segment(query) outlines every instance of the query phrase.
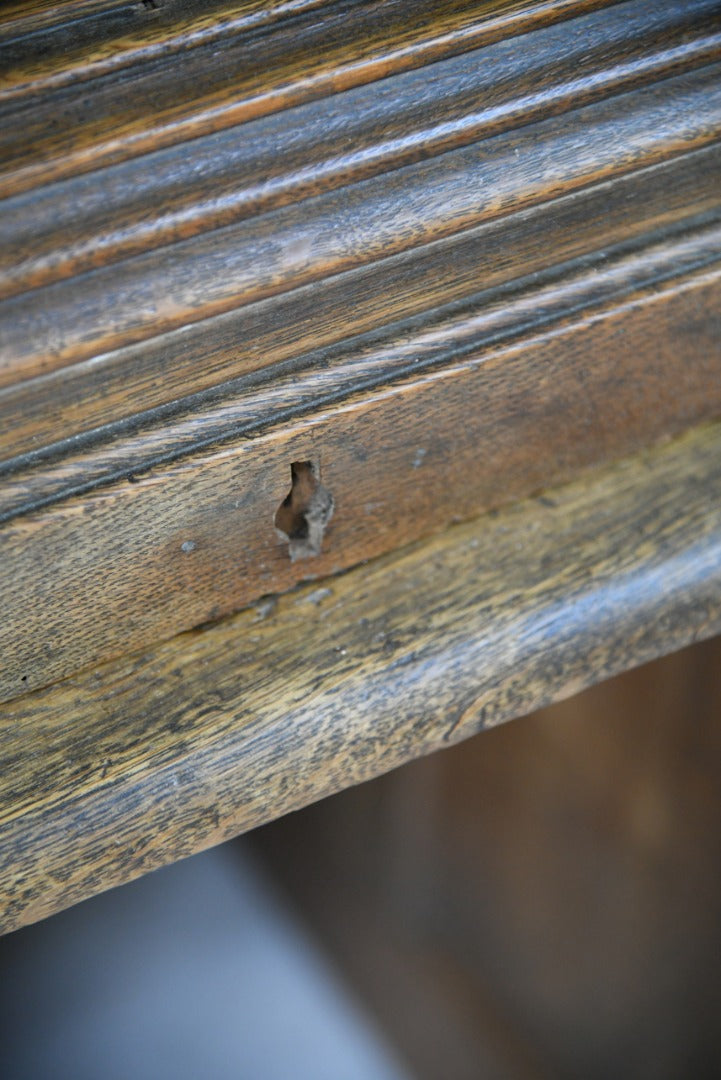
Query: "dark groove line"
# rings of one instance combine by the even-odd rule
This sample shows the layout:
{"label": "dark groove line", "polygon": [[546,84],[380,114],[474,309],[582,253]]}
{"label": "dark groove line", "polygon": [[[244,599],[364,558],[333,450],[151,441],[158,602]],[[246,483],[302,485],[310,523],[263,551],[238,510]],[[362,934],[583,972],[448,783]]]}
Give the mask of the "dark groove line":
{"label": "dark groove line", "polygon": [[[0,512],[0,524],[73,497],[100,489],[123,479],[131,480],[152,470],[239,438],[252,438],[265,429],[296,420],[320,409],[347,401],[356,394],[398,384],[410,375],[426,373],[463,359],[479,349],[512,343],[531,333],[602,306],[628,293],[629,283],[622,281],[592,305],[584,296],[559,310],[543,311],[538,315],[469,340],[389,370],[384,368],[337,389],[313,393],[309,400],[273,410],[272,414],[229,424],[226,431],[218,431],[167,451],[147,456],[136,462],[127,462],[96,477],[60,489]],[[71,452],[114,441],[124,435],[152,431],[153,423],[139,424],[143,413],[132,418],[62,442],[7,462],[2,470],[6,475],[18,472],[24,463],[31,466],[39,461],[35,455],[51,450],[59,462]],[[350,342],[372,343],[382,338],[380,331],[376,330],[321,351],[283,362],[283,375],[311,369],[314,363],[322,370],[331,366],[334,354],[349,351]],[[220,387],[160,408],[175,410],[164,415],[158,410],[145,415],[145,419],[160,420],[194,415],[186,403],[215,403],[228,399],[227,388],[232,382],[223,385],[224,396],[219,398]],[[533,274],[530,279],[536,287],[569,277],[568,269],[592,268],[599,256],[596,252],[564,265],[566,273]],[[633,290],[653,288],[680,276],[676,265],[633,281]],[[277,381],[281,364],[266,372],[255,372],[243,380],[243,389],[262,387]],[[697,272],[720,261],[718,250],[712,249],[682,268],[682,274]],[[488,292],[496,299],[523,292],[520,279]],[[433,310],[433,315],[470,306],[471,296]],[[705,226],[721,221],[720,212],[709,212],[693,222]],[[398,324],[391,324],[383,330],[418,327],[422,315]],[[688,232],[689,221],[661,233],[663,239],[674,233]],[[648,245],[648,236],[642,246],[618,245],[641,251]],[[93,440],[83,444],[78,441],[89,437]],[[420,327],[432,322],[427,317]]]}

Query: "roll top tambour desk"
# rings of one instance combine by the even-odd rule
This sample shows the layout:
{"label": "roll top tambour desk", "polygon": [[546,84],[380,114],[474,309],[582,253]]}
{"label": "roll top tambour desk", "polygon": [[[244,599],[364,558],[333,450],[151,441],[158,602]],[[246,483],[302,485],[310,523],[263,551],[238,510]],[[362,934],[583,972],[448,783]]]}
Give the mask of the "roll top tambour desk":
{"label": "roll top tambour desk", "polygon": [[6,5],[0,28],[0,258],[0,587],[0,847],[3,930],[19,927],[96,892],[721,629],[721,5],[710,0],[520,0],[446,3],[402,0],[295,0],[289,3],[84,0]]}

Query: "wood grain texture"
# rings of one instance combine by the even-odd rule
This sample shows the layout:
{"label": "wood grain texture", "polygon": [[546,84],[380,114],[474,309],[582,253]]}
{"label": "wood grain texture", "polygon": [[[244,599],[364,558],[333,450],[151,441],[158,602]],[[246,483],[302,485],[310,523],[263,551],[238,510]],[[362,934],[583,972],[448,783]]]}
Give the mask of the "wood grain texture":
{"label": "wood grain texture", "polygon": [[[590,250],[598,251],[607,197],[602,180],[634,174],[707,144],[715,147],[721,114],[717,60],[721,46],[721,16],[713,0],[657,5],[647,0],[613,5],[447,5],[422,27],[426,44],[444,20],[458,18],[473,31],[460,53],[410,71],[384,70],[384,77],[346,91],[336,80],[332,94],[215,132],[210,124],[189,142],[180,128],[166,149],[148,147],[132,159],[7,198],[0,203],[0,354],[0,418],[21,419],[16,452],[126,417],[272,363],[275,350],[245,334],[259,304],[272,295],[292,311],[298,293],[310,285],[332,294],[336,279],[354,268],[373,279],[385,305],[375,321],[404,316],[393,260],[405,252],[421,274],[431,246],[450,237],[446,258],[454,259],[454,243],[471,249],[475,229],[492,220],[512,221],[527,205],[546,206],[546,229],[554,230],[555,204],[563,193],[601,185],[576,226]],[[315,27],[343,17],[346,4],[239,6],[238,27],[255,18],[286,35],[295,62],[305,47],[295,19],[310,17]],[[709,173],[698,156],[664,178],[660,189],[673,201],[681,173],[688,171],[699,198],[718,198],[718,172]],[[195,324],[203,342],[236,319],[239,334],[219,365],[189,350],[188,332]],[[167,5],[159,12],[121,11],[172,45],[172,29],[194,9]],[[73,139],[61,90],[52,84],[32,92],[52,117],[64,147]],[[216,6],[195,13],[209,35],[223,36],[227,11]],[[54,169],[62,153],[43,150],[25,122],[17,138]],[[638,178],[636,210],[625,215],[637,230],[654,195]],[[483,240],[477,237],[475,290],[487,284]],[[338,323],[332,295],[313,298],[328,311],[318,334]],[[146,129],[160,109],[158,98],[139,94]],[[136,98],[135,82],[124,79],[115,90],[119,108]],[[467,285],[461,276],[452,284],[446,267],[446,289],[458,297]],[[505,28],[500,41],[485,32],[497,17]],[[401,26],[404,4],[383,5],[384,20],[392,8]],[[20,54],[43,40],[19,35]],[[379,18],[376,4],[355,4],[369,18]],[[87,16],[98,31],[110,8]],[[152,65],[152,56],[139,48],[137,66]],[[75,422],[57,414],[63,399]],[[440,301],[427,284],[426,307]],[[345,48],[362,51],[362,33]],[[6,103],[5,130],[11,126],[12,103]],[[41,53],[51,64],[53,49],[43,44]],[[382,23],[390,41],[396,22]],[[704,176],[713,182],[704,197]],[[174,63],[167,69],[182,82]]]}
{"label": "wood grain texture", "polygon": [[[715,0],[493,0],[285,0],[158,0],[158,5],[39,0],[6,8],[0,21],[0,697],[0,851],[11,927],[464,734],[707,633],[718,627],[720,441],[721,372],[721,9]],[[293,562],[274,526],[295,463],[330,493],[336,507],[317,556]],[[555,507],[532,494],[575,480]],[[503,506],[500,517],[450,528]],[[595,472],[635,454],[633,465]],[[390,554],[420,540],[424,549]]]}
{"label": "wood grain texture", "polygon": [[[529,331],[531,301],[543,277],[574,282],[580,263],[599,290],[585,289],[588,311],[606,301],[606,268],[634,248],[664,278],[654,252],[666,242],[671,262],[685,230],[691,240],[720,213],[721,13],[715,0],[509,3],[454,3],[352,0],[196,5],[185,0],[148,7],[108,3],[11,8],[0,30],[7,81],[0,105],[6,137],[18,142],[2,176],[19,178],[25,155],[39,155],[48,173],[9,187],[0,207],[0,496],[6,517],[238,436],[253,406],[260,431],[272,409],[288,409],[292,377],[299,379],[298,402],[342,400],[396,372],[358,360],[369,334],[398,357],[400,340],[417,340],[420,326],[465,338],[445,309],[455,304],[496,319],[500,288],[528,294],[528,302],[509,303],[519,322],[502,330],[506,336]],[[218,79],[229,118],[208,110],[207,86],[192,75],[209,48],[215,58],[203,78]],[[559,286],[574,314],[580,311],[576,285]],[[134,143],[134,110],[147,143]],[[640,444],[623,439],[609,457]],[[104,160],[109,138],[120,157]],[[316,85],[311,70],[333,76]],[[274,99],[277,75],[284,93]]]}
{"label": "wood grain texture", "polygon": [[[100,439],[95,435],[12,459],[0,471],[6,478],[0,496],[0,521],[95,487],[243,435],[254,434],[318,410],[433,369],[441,369],[463,357],[479,357],[498,350],[499,345],[532,341],[561,323],[571,324],[631,301],[633,296],[661,290],[665,298],[685,289],[695,275],[711,282],[717,275],[721,236],[721,215],[705,213],[693,220],[693,230],[687,219],[651,236],[645,233],[641,249],[628,243],[606,248],[601,266],[584,258],[568,261],[560,271],[548,270],[502,286],[425,311],[410,319],[343,341],[334,348],[317,348],[285,365],[277,365],[269,377],[236,380],[217,387],[213,393],[188,398],[172,408],[133,416],[131,425],[116,425]],[[717,350],[705,346],[703,363],[712,362]],[[714,317],[699,345],[714,337]],[[638,384],[626,394],[638,394],[643,384]],[[694,340],[687,341],[686,352],[693,352]],[[648,341],[653,341],[653,325],[649,324]],[[567,220],[560,222],[565,234],[569,231]]]}
{"label": "wood grain texture", "polygon": [[[412,349],[398,378],[359,392],[352,380],[345,397],[318,401],[294,416],[268,400],[265,425],[258,426],[258,399],[251,401],[242,431],[243,402],[232,420],[242,432],[214,449],[189,453],[137,475],[122,461],[121,478],[105,475],[101,483],[75,495],[61,464],[50,477],[62,485],[45,507],[26,501],[39,493],[31,476],[27,487],[4,484],[10,515],[0,530],[0,551],[4,616],[0,631],[0,693],[4,699],[66,676],[80,668],[226,614],[268,592],[289,588],[304,576],[330,574],[548,484],[567,479],[588,466],[635,450],[721,413],[720,270],[713,266],[630,292],[581,317],[560,317],[510,343],[474,342],[472,332],[451,346],[451,361],[415,374]],[[292,564],[273,527],[273,517],[288,488],[290,463],[315,461],[337,504],[322,554],[310,564]],[[92,463],[80,460],[75,485],[87,485]],[[453,339],[446,326],[439,339],[447,348]],[[286,392],[292,397],[299,389],[291,378]],[[53,574],[37,574],[42,565],[53,567]]]}
{"label": "wood grain texture", "polygon": [[[395,256],[387,256],[351,271],[324,278],[273,297],[56,370],[41,377],[0,389],[0,458],[9,459],[87,431],[97,441],[94,429],[117,424],[142,413],[141,423],[152,422],[151,409],[161,422],[166,413],[194,409],[193,394],[229,396],[241,385],[223,385],[266,368],[282,377],[289,365],[300,370],[317,349],[346,342],[351,352],[355,336],[391,324],[413,317],[428,317],[435,309],[521,279],[520,287],[532,275],[583,257],[593,259],[599,271],[625,245],[657,242],[659,232],[719,208],[721,149],[715,145],[554,200]],[[29,307],[31,320],[37,318],[37,309]]]}
{"label": "wood grain texture", "polygon": [[41,376],[61,367],[341,272],[449,236],[500,216],[711,142],[717,137],[721,112],[721,66],[714,65],[638,91],[629,102],[622,97],[575,111],[571,118],[543,120],[533,127],[464,148],[272,213],[161,249],[6,300],[0,306],[3,346],[0,356],[0,386],[26,378]]}
{"label": "wood grain texture", "polygon": [[0,295],[11,295],[142,251],[162,246],[406,165],[529,123],[712,61],[721,55],[721,15],[715,2],[658,5],[644,0],[548,27],[408,73],[326,98],[224,132],[211,134],[102,171],[94,181],[82,176],[8,200],[0,230]]}
{"label": "wood grain texture", "polygon": [[[163,5],[171,17],[166,26],[163,14],[136,8],[120,12],[126,22],[130,13],[139,23],[140,37],[124,42],[113,26],[112,11],[84,23],[100,49],[96,53],[72,17],[31,38],[41,54],[39,66],[21,32],[17,50],[19,63],[8,75],[6,123],[0,145],[11,167],[0,181],[2,195],[75,173],[104,166],[127,157],[216,130],[398,72],[600,6],[603,0],[502,0],[480,3],[469,0],[384,0],[338,0],[334,2],[262,4],[213,5],[205,14],[201,5],[190,5],[191,20],[183,21],[183,3]],[[64,130],[58,131],[56,102],[62,102]],[[13,42],[10,34],[3,51],[12,60]],[[153,98],[153,121],[149,125],[147,100]],[[78,41],[81,49],[73,55],[67,44]],[[175,12],[180,13],[180,25],[173,34]],[[31,100],[39,91],[40,103]]]}
{"label": "wood grain texture", "polygon": [[562,488],[445,532],[442,536],[325,582],[273,599],[217,625],[201,629],[0,708],[0,896],[4,931],[11,929],[328,794],[581,689],[600,679],[721,630],[721,427],[715,425]]}

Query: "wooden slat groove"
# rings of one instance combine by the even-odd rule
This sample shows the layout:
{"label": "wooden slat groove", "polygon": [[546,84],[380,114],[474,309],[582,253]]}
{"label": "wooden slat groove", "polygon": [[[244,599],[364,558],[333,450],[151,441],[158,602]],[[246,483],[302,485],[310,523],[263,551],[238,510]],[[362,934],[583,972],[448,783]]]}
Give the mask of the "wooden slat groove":
{"label": "wooden slat groove", "polygon": [[[52,128],[52,113],[18,108],[17,119],[29,132],[10,128],[5,133],[5,155],[14,157],[15,167],[0,183],[0,194],[5,195],[72,173],[99,167],[160,146],[222,128],[321,96],[429,63],[437,59],[598,7],[604,0],[542,0],[536,3],[501,3],[498,11],[468,0],[414,2],[411,20],[406,0],[332,3],[321,20],[300,15],[266,34],[260,49],[253,31],[231,39],[219,52],[215,41],[204,42],[183,54],[180,66],[164,57],[94,78],[89,85],[59,87],[50,95],[58,105],[65,102],[68,126],[59,138]],[[146,98],[153,97],[157,121],[148,132]],[[352,49],[349,45],[347,6],[353,13]],[[229,100],[228,83],[234,88]]]}
{"label": "wooden slat groove", "polygon": [[204,318],[419,246],[604,179],[707,145],[717,137],[721,106],[720,65],[712,65],[692,74],[677,76],[658,85],[579,109],[568,118],[552,119],[394,172],[259,218],[178,243],[168,250],[152,252],[1,303],[0,320],[5,326],[3,351],[0,355],[0,385],[39,374]]}
{"label": "wooden slat groove", "polygon": [[33,455],[0,464],[0,524],[68,497],[87,493],[100,486],[221,445],[225,441],[255,435],[270,427],[296,422],[300,417],[404,380],[412,382],[424,372],[446,365],[453,367],[493,355],[499,357],[503,348],[537,340],[581,317],[587,322],[610,310],[639,305],[647,294],[656,297],[667,283],[676,296],[685,288],[698,289],[700,280],[721,285],[721,216],[713,213],[694,223],[687,222],[652,242],[647,234],[641,250],[606,251],[601,267],[595,257],[564,268],[564,273],[523,281],[438,309],[431,309],[410,322],[375,330],[370,335],[297,359],[286,369],[270,369],[265,378],[249,377],[150,415],[135,414],[128,423],[92,433],[85,448],[79,437],[56,447],[57,461],[53,464],[50,445]]}
{"label": "wooden slat groove", "polygon": [[[102,171],[92,183],[82,176],[6,201],[0,226],[0,296],[9,296],[145,250],[154,249],[395,168],[542,118],[718,58],[721,48],[721,14],[715,6],[694,12],[695,21],[679,41],[685,11],[644,3],[583,17],[579,28],[564,23],[535,33],[516,50],[506,41],[401,76],[342,94],[246,125],[241,135],[233,128]],[[160,207],[157,214],[147,215],[148,204]]]}
{"label": "wooden slat groove", "polygon": [[422,317],[430,309],[550,268],[548,251],[557,264],[583,256],[604,265],[605,254],[620,244],[641,245],[661,230],[678,228],[681,220],[711,212],[718,206],[721,146],[717,144],[553,201],[551,216],[543,205],[375,263],[178,330],[0,390],[0,457],[20,454],[73,435],[199,392],[211,392],[220,384],[280,362],[291,363],[310,350],[334,344],[402,318]]}
{"label": "wooden slat groove", "polygon": [[[71,82],[88,80],[109,72],[241,33],[248,29],[307,11],[327,6],[328,0],[287,0],[269,5],[261,0],[248,0],[244,3],[205,2],[203,13],[187,16],[184,22],[173,18],[173,0],[154,10],[143,9],[139,3],[93,4],[86,2],[67,6],[68,16],[59,17],[66,5],[54,5],[43,20],[26,13],[9,20],[4,10],[0,36],[4,73],[0,82],[0,100],[29,93],[46,93]],[[97,28],[94,35],[81,33],[84,23]],[[16,67],[11,67],[13,54],[17,56]]]}

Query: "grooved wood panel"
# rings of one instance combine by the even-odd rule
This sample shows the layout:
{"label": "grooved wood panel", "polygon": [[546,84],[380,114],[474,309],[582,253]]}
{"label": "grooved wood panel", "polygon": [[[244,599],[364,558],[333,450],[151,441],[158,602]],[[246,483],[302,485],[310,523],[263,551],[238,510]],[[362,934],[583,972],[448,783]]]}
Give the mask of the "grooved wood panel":
{"label": "grooved wood panel", "polygon": [[[4,342],[0,385],[49,373],[57,368],[217,314],[468,229],[486,220],[708,143],[717,136],[721,107],[721,66],[712,65],[693,75],[677,75],[671,88],[665,84],[637,91],[632,114],[627,101],[616,100],[579,110],[570,121],[540,121],[537,129],[497,137],[493,147],[481,143],[355,186],[275,212],[272,222],[264,217],[174,244],[63,282],[4,301],[0,310]],[[480,183],[489,195],[478,197]]]}
{"label": "grooved wood panel", "polygon": [[[50,505],[11,516],[0,532],[0,557],[5,573],[0,649],[4,660],[0,692],[6,699],[101,660],[225,614],[263,595],[286,589],[305,577],[331,573],[568,476],[606,457],[610,448],[629,452],[721,412],[719,369],[720,269],[714,268],[639,292],[579,320],[562,321],[515,343],[466,352],[457,362],[366,391],[287,420],[268,402],[268,429],[252,430],[215,451],[192,455],[71,497],[53,493]],[[337,503],[322,555],[312,563],[291,563],[273,528],[273,516],[290,485],[290,463],[297,460],[319,461],[322,478]],[[91,475],[89,462],[78,462],[79,481]],[[643,346],[651,334],[656,346],[652,355]],[[37,574],[42,564],[53,566],[52,574]],[[7,484],[8,496],[28,497]],[[682,394],[676,379],[680,364],[683,372]],[[251,400],[247,409],[252,418],[259,405]],[[287,392],[298,394],[298,383],[292,379]],[[592,356],[604,357],[604,363],[588,364]]]}
{"label": "grooved wood panel", "polygon": [[[240,308],[53,371],[43,376],[0,389],[0,452],[12,469],[15,457],[71,437],[75,447],[79,433],[97,442],[111,423],[113,435],[129,425],[158,426],[169,416],[204,408],[211,395],[215,400],[232,399],[258,368],[269,368],[269,375],[300,372],[318,362],[339,360],[355,346],[354,338],[390,323],[389,334],[405,329],[395,324],[409,319],[430,318],[453,302],[498,303],[498,286],[533,283],[533,276],[580,259],[594,262],[597,274],[620,251],[657,243],[668,230],[683,230],[688,222],[719,210],[720,149],[716,145],[634,173],[615,182],[599,184],[553,201],[551,215],[544,204],[398,255],[387,257]],[[318,352],[335,345],[335,353]]]}
{"label": "grooved wood panel", "polygon": [[45,4],[7,8],[0,29],[0,118],[7,145],[0,171],[0,395],[0,446],[5,474],[24,467],[26,455],[60,456],[77,436],[112,444],[132,429],[196,407],[198,394],[233,398],[236,383],[289,361],[302,368],[311,352],[423,315],[586,255],[600,267],[618,245],[657,243],[657,231],[718,209],[721,15],[717,0],[488,2],[304,0],[199,4],[160,0],[151,4]]}
{"label": "grooved wood panel", "polygon": [[[0,194],[104,165],[155,148],[215,130],[437,60],[442,57],[598,7],[604,0],[504,0],[480,3],[469,0],[325,0],[302,0],[298,3],[237,3],[203,12],[203,5],[164,2],[155,11],[123,5],[114,21],[112,8],[101,9],[96,19],[60,18],[43,32],[32,33],[32,25],[9,24],[2,54],[8,58],[6,95],[8,118],[0,142],[4,158],[11,160]],[[138,37],[124,38],[122,21],[134,23]],[[187,23],[182,18],[182,7],[195,13]],[[78,42],[79,50],[68,49],[69,42]],[[58,122],[58,104],[62,109],[62,128]]]}
{"label": "grooved wood panel", "polygon": [[[144,45],[144,32],[173,51],[195,15],[205,29],[162,68],[175,100],[190,78],[183,64],[211,39],[229,71],[222,90],[228,100],[242,99],[246,67],[234,68],[224,49],[245,40],[267,67],[268,34],[282,34],[288,86],[303,48],[306,21],[315,37],[344,22],[344,51],[358,68],[367,19],[391,41],[395,28],[430,45],[441,28],[451,55],[415,57],[413,71],[390,70],[350,90],[337,77],[323,95],[291,109],[276,102],[267,114],[215,130],[203,120],[195,138],[176,125],[166,148],[113,136],[129,159],[110,167],[73,165],[61,183],[45,183],[39,174],[26,192],[17,190],[18,153],[6,155],[7,198],[0,203],[0,392],[2,416],[20,409],[36,447],[165,404],[272,362],[277,350],[245,333],[264,297],[287,297],[291,313],[297,293],[313,284],[318,339],[342,340],[332,282],[355,267],[371,269],[378,312],[365,320],[375,327],[405,314],[395,254],[408,253],[404,267],[423,267],[444,237],[474,250],[475,266],[440,288],[417,289],[416,311],[489,287],[483,236],[470,243],[473,229],[499,217],[518,234],[511,240],[507,277],[523,275],[529,250],[516,219],[525,206],[546,206],[545,225],[553,231],[555,215],[547,206],[565,193],[666,162],[717,140],[720,118],[718,60],[721,55],[721,13],[715,0],[658,4],[643,0],[614,4],[406,4],[391,0],[385,4],[341,2],[200,9],[165,2],[155,12],[125,7],[115,15],[138,24],[131,68],[152,81],[159,58]],[[94,68],[93,52],[81,36],[78,57],[67,62],[74,77],[68,87],[30,83],[10,74],[0,117],[29,153],[42,155],[44,168],[56,169],[61,156],[43,145],[28,126],[23,96],[32,89],[32,116],[41,102],[65,151],[74,139],[65,94],[99,126],[88,146],[98,152],[108,123],[97,98],[106,76]],[[688,185],[686,213],[704,196],[704,162],[698,157],[625,188],[627,229],[640,234],[655,182],[682,213],[678,184]],[[27,58],[35,47],[52,70],[59,60],[31,12],[28,32],[10,20],[3,55]],[[603,252],[606,203],[615,197],[600,186],[573,228],[587,252]],[[160,101],[126,77],[111,91],[115,107],[140,109],[145,129],[159,117]],[[213,338],[219,318],[233,342],[221,362],[187,346],[187,330],[197,323],[200,339]],[[92,33],[113,41],[114,63],[120,56],[112,8],[87,13]],[[543,249],[546,264],[564,259],[560,230]],[[69,37],[77,11],[70,7],[67,26],[61,12],[51,34]],[[461,49],[447,27],[459,20],[470,29]],[[294,340],[300,327],[287,326],[281,309],[273,321]],[[110,399],[104,377],[112,367],[118,388]],[[65,416],[57,417],[57,393],[67,401]],[[453,243],[442,259],[456,263]]]}
{"label": "grooved wood panel", "polygon": [[[159,0],[32,3],[6,5],[0,17],[0,696],[0,740],[8,739],[7,820],[45,845],[69,838],[43,885],[11,836],[6,879],[16,881],[12,918],[27,918],[288,808],[287,778],[253,792],[245,817],[224,780],[227,760],[210,752],[203,810],[184,779],[177,798],[190,793],[188,833],[154,846],[140,818],[118,864],[102,855],[82,872],[72,861],[101,835],[78,836],[78,814],[99,812],[108,835],[146,800],[172,819],[167,785],[185,759],[204,767],[206,742],[271,692],[278,710],[259,736],[269,755],[291,761],[273,733],[284,732],[283,701],[315,755],[312,729],[300,724],[301,697],[317,693],[301,673],[323,670],[329,642],[297,636],[282,663],[271,658],[289,642],[259,634],[269,658],[261,678],[252,612],[187,638],[182,635],[255,604],[270,612],[278,595],[312,579],[316,589],[377,590],[392,564],[357,569],[412,542],[428,541],[428,552],[457,551],[454,525],[522,499],[520,513],[540,522],[548,508],[528,498],[630,456],[637,464],[573,490],[570,533],[553,534],[566,565],[605,583],[588,604],[626,593],[623,557],[613,569],[611,547],[572,549],[582,507],[599,529],[603,512],[632,567],[631,609],[660,619],[642,648],[631,615],[604,629],[599,675],[673,647],[714,624],[717,570],[693,545],[716,529],[713,500],[701,512],[697,474],[715,492],[716,423],[721,417],[721,10],[718,0],[419,0]],[[461,591],[441,601],[419,570],[411,585],[427,617],[429,669],[414,674],[450,716],[478,658],[470,638],[451,659],[442,635],[467,613]],[[331,491],[336,507],[318,556],[294,562],[273,521],[290,489],[292,466]],[[226,633],[254,670],[225,695],[233,708],[216,715],[208,682],[159,669],[148,684],[139,655],[184,657],[189,643],[224,643]],[[103,716],[133,725],[104,680],[114,678],[145,717],[167,699],[187,740],[167,743],[170,762],[129,749],[119,772],[104,744]],[[570,686],[552,669],[526,693],[502,671],[513,617],[535,603],[539,577],[493,584],[504,605],[495,654],[504,717]],[[560,573],[552,604],[550,648],[575,626],[581,643],[594,637],[597,611],[584,627],[572,597],[578,583]],[[320,755],[317,775],[296,793],[307,799],[374,771],[356,764],[352,739],[338,758]],[[379,723],[378,769],[430,746],[418,716],[416,748]],[[356,679],[384,677],[380,665],[362,659],[338,681],[338,708],[354,709]],[[666,574],[690,574],[702,624],[654,570],[658,558]],[[49,771],[31,812],[16,764],[26,758]],[[85,788],[70,764],[110,761],[100,785]],[[83,744],[59,764],[42,725]],[[448,554],[463,582],[491,572]],[[72,687],[106,687],[88,713]],[[229,680],[221,658],[208,656],[208,669]],[[306,510],[279,518],[308,529]],[[504,546],[490,518],[480,532]],[[636,525],[624,478],[633,476]],[[446,609],[435,641],[436,600]],[[344,585],[323,582],[354,567]],[[433,672],[449,685],[445,706]]]}
{"label": "grooved wood panel", "polygon": [[[82,177],[13,200],[3,239],[8,245],[0,256],[2,294],[9,295],[150,248],[157,247],[412,163],[550,115],[566,113],[590,102],[719,57],[721,20],[711,4],[706,17],[678,44],[670,35],[679,29],[679,12],[645,4],[630,12],[624,8],[584,19],[584,35],[560,25],[534,34],[530,41],[505,40],[484,51],[482,62],[475,51],[383,83],[318,101],[244,126],[242,139],[235,130],[193,141],[104,172],[99,186]],[[615,51],[613,66],[604,67],[609,48]],[[23,242],[22,260],[18,260],[17,242]],[[147,213],[155,201],[161,213]]]}
{"label": "grooved wood panel", "polygon": [[536,499],[530,499],[318,585],[309,585],[283,597],[0,707],[0,910],[5,931],[259,824],[289,810],[571,693],[605,677],[721,630],[721,429],[717,424]]}

